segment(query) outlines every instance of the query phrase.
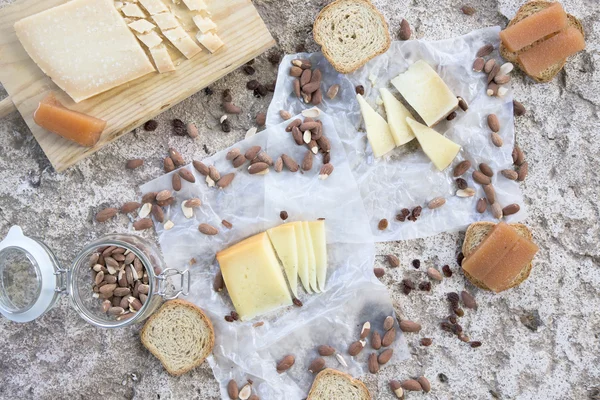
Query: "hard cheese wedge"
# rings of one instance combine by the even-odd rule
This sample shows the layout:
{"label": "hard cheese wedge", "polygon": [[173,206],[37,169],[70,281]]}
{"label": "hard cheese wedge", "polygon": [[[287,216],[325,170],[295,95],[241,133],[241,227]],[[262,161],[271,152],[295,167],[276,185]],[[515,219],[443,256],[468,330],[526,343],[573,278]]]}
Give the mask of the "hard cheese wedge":
{"label": "hard cheese wedge", "polygon": [[359,93],[357,99],[359,103],[367,132],[367,136],[373,150],[375,157],[380,157],[393,150],[396,146],[395,142],[388,125],[384,118],[375,111]]}
{"label": "hard cheese wedge", "polygon": [[412,118],[410,111],[388,90],[384,88],[380,88],[380,93],[383,100],[387,116],[387,121],[396,146],[400,146],[409,142],[415,138],[413,133],[406,121],[407,118]]}
{"label": "hard cheese wedge", "polygon": [[462,148],[457,144],[448,139],[434,130],[416,121],[407,116],[406,121],[415,135],[425,153],[439,170],[442,171],[449,166]]}
{"label": "hard cheese wedge", "polygon": [[221,252],[217,253],[217,257],[228,293],[236,309],[242,320],[249,320],[256,316],[276,309],[283,306],[288,306],[292,304],[292,299],[287,288],[286,282],[266,231],[245,240]]}
{"label": "hard cheese wedge", "polygon": [[408,70],[398,76],[391,81],[404,99],[424,121],[428,127],[433,126],[457,109],[458,105],[458,99],[451,91],[442,79],[432,67],[424,61],[420,60],[410,66]]}
{"label": "hard cheese wedge", "polygon": [[293,222],[289,224],[294,226],[296,238],[298,255],[298,274],[300,278],[302,284],[305,289],[308,293],[312,293],[310,287],[310,283],[308,263],[308,258],[307,249],[304,231],[302,222]]}
{"label": "hard cheese wedge", "polygon": [[279,259],[283,265],[291,290],[295,297],[298,297],[297,284],[298,286],[298,253],[295,229],[293,225],[285,224],[268,230],[267,232]]}
{"label": "hard cheese wedge", "polygon": [[317,283],[317,272],[315,255],[313,245],[313,241],[311,236],[311,232],[309,227],[308,222],[304,221],[303,226],[304,233],[307,252],[308,268],[310,285],[312,290],[316,292],[320,292]]}
{"label": "hard cheese wedge", "polygon": [[311,234],[313,249],[315,257],[317,277],[317,283],[320,290],[324,292],[326,285],[327,269],[328,265],[327,252],[327,247],[325,225],[325,221],[323,220],[313,221],[307,223]]}

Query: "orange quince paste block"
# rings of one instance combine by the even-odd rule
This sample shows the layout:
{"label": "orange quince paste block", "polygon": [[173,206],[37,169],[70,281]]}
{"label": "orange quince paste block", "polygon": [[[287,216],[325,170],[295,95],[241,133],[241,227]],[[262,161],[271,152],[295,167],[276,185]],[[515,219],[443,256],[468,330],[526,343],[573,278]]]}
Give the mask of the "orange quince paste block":
{"label": "orange quince paste block", "polygon": [[47,130],[86,147],[93,147],[99,140],[102,132],[106,126],[106,121],[83,114],[66,108],[57,100],[53,94],[50,94],[41,101],[38,108],[34,114],[34,120],[36,124]]}

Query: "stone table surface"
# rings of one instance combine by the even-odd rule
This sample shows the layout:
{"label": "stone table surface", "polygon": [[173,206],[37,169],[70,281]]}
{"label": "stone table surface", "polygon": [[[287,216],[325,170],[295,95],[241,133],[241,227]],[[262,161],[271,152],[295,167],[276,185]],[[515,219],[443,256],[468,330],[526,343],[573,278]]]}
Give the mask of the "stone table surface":
{"label": "stone table surface", "polygon": [[[432,394],[409,394],[408,398],[467,399],[600,399],[600,144],[600,3],[596,0],[564,0],[565,9],[582,20],[587,36],[587,50],[577,55],[550,84],[538,85],[517,72],[513,79],[515,97],[527,106],[527,115],[516,119],[517,139],[529,160],[529,175],[522,187],[530,215],[528,222],[541,249],[530,278],[519,287],[495,296],[472,287],[458,270],[455,258],[464,234],[444,234],[425,239],[378,245],[377,266],[386,267],[385,254],[398,254],[402,265],[381,278],[407,318],[422,322],[423,332],[407,336],[413,358],[384,369],[380,374],[363,377],[375,399],[393,399],[387,382],[423,374],[432,381]],[[242,139],[247,129],[253,126],[256,112],[266,111],[271,97],[256,99],[245,87],[248,77],[238,70],[211,86],[213,93],[200,92],[158,117],[160,128],[154,132],[135,130],[64,173],[56,174],[17,112],[0,121],[0,234],[3,238],[14,223],[22,226],[27,234],[43,238],[66,267],[85,243],[108,233],[129,231],[131,222],[124,215],[104,224],[97,224],[92,217],[102,207],[119,205],[138,198],[138,186],[162,174],[162,160],[169,146],[176,147],[187,160],[203,158]],[[34,323],[19,325],[0,318],[0,399],[218,399],[219,389],[207,363],[180,378],[170,377],[139,342],[139,326],[116,331],[96,329],[82,321],[64,297],[56,307]],[[461,14],[462,0],[375,0],[395,38],[403,17],[411,23],[415,37],[434,40],[464,34],[472,30],[493,25],[505,26],[522,1],[518,0],[469,0],[478,12],[471,17]],[[300,44],[310,51],[319,51],[311,36],[311,24],[325,0],[255,0],[258,9],[278,43],[277,51],[293,54]],[[439,329],[438,324],[446,316],[445,293],[466,288],[475,294],[480,310],[468,313],[460,322],[473,340],[483,341],[483,346],[474,350]],[[398,282],[417,273],[409,264],[417,257],[425,267],[449,264],[456,273],[430,291],[403,295]],[[243,106],[243,114],[231,118],[233,130],[224,134],[219,128],[221,92],[230,88],[236,103]],[[196,123],[201,134],[196,140],[174,136],[169,129],[172,118]],[[276,70],[263,55],[256,60],[257,78],[266,83],[275,79]],[[147,160],[144,166],[134,171],[124,169],[125,162],[133,157]],[[419,347],[420,337],[433,337],[432,347]],[[11,0],[0,0],[0,5],[7,6]]]}

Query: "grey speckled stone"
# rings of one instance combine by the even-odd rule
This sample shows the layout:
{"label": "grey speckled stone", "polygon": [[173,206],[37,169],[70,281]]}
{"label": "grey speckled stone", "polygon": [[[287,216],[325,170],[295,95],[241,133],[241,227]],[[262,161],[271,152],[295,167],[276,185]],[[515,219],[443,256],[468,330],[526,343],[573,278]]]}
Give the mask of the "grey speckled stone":
{"label": "grey speckled stone", "polygon": [[[432,399],[584,399],[594,395],[600,385],[599,333],[600,329],[600,194],[598,190],[600,85],[600,6],[596,0],[566,0],[564,8],[582,19],[587,34],[588,50],[576,56],[551,84],[536,85],[517,72],[513,81],[517,98],[527,106],[528,114],[516,120],[518,139],[530,164],[530,175],[522,187],[531,215],[528,222],[541,249],[528,282],[499,296],[485,293],[466,283],[454,260],[463,235],[446,233],[429,239],[379,245],[377,266],[387,267],[384,254],[398,254],[402,267],[388,271],[383,280],[406,317],[421,322],[424,330],[407,338],[415,356],[364,379],[376,399],[393,399],[387,381],[425,374],[432,383]],[[160,175],[162,159],[170,145],[180,150],[187,160],[202,158],[243,138],[257,112],[266,110],[270,98],[256,99],[244,88],[248,78],[239,70],[212,86],[213,96],[200,92],[159,117],[160,127],[156,132],[135,131],[61,175],[54,172],[20,117],[16,113],[0,121],[0,234],[4,236],[12,224],[20,224],[26,232],[43,238],[67,266],[83,243],[107,233],[127,231],[129,220],[122,216],[101,226],[91,220],[100,206],[117,205],[136,198],[136,186]],[[220,393],[207,364],[180,378],[168,377],[157,360],[141,347],[137,328],[114,331],[96,330],[80,319],[65,300],[37,322],[21,326],[0,318],[0,397],[8,399],[96,399],[105,398],[166,399],[219,399]],[[389,21],[394,36],[403,17],[412,24],[415,37],[435,40],[465,33],[484,26],[503,25],[519,6],[520,0],[470,0],[478,12],[470,18],[460,12],[461,1],[416,0],[374,1]],[[310,51],[318,50],[310,36],[312,20],[325,1],[254,1],[283,51],[292,53],[300,43]],[[444,294],[466,288],[476,296],[480,310],[467,312],[461,323],[472,340],[482,340],[483,346],[474,350],[437,328],[448,312]],[[428,293],[415,291],[408,297],[402,294],[398,283],[406,276],[424,277],[425,267],[449,264],[456,273]],[[219,130],[220,92],[231,87],[235,101],[245,112],[231,118],[233,131],[227,135]],[[175,118],[196,122],[201,135],[195,141],[170,134],[170,119]],[[256,60],[257,79],[266,83],[274,79],[276,69],[262,56]],[[132,172],[124,169],[127,158],[145,158],[145,166]],[[417,344],[421,337],[433,337],[433,346],[425,348]],[[422,261],[420,271],[413,270],[409,262],[416,257]],[[441,372],[449,378],[446,384],[436,378]]]}

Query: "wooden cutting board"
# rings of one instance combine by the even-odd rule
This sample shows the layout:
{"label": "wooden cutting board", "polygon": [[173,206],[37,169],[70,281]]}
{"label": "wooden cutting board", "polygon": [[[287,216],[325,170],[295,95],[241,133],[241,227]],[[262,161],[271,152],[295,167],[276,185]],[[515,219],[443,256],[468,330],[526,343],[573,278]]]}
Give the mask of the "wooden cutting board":
{"label": "wooden cutting board", "polygon": [[[250,0],[211,0],[207,2],[214,22],[218,25],[218,34],[225,43],[225,48],[212,55],[205,51],[188,61],[180,54],[176,61],[177,71],[165,74],[153,73],[94,97],[76,104],[41,71],[20,44],[13,27],[14,23],[23,18],[67,2],[66,0],[18,0],[13,4],[0,10],[0,80],[14,104],[21,114],[56,171],[63,171],[113,141],[214,82],[264,52],[276,43]],[[33,114],[42,98],[52,90],[66,107],[107,121],[107,126],[98,144],[92,148],[84,148],[51,133],[36,125],[33,120]]]}

